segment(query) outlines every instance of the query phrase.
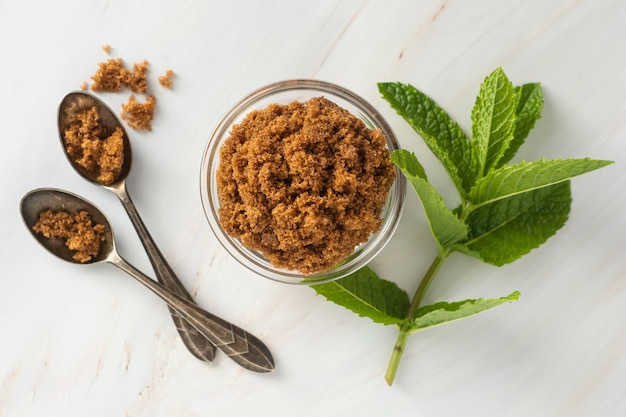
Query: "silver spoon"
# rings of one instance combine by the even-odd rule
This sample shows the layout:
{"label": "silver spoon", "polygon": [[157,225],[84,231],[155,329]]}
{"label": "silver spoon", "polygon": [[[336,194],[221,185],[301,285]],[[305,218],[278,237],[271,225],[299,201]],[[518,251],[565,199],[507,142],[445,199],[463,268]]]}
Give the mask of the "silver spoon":
{"label": "silver spoon", "polygon": [[56,256],[71,263],[80,263],[73,258],[74,252],[68,249],[62,239],[54,238],[47,238],[33,230],[34,224],[38,221],[40,213],[46,210],[56,211],[65,211],[73,213],[83,210],[87,211],[95,223],[105,225],[105,239],[97,256],[84,264],[90,264],[104,262],[110,263],[131,275],[165,301],[172,310],[208,340],[241,366],[255,372],[270,372],[274,370],[273,358],[267,347],[255,336],[200,308],[194,303],[146,276],[122,258],[116,250],[112,227],[102,212],[91,203],[73,194],[57,189],[45,189],[41,188],[28,193],[22,198],[20,209],[25,224],[39,243]]}
{"label": "silver spoon", "polygon": [[[73,92],[66,95],[60,104],[58,112],[58,129],[62,147],[70,163],[77,172],[88,181],[112,191],[118,196],[129,216],[137,232],[160,283],[188,300],[194,301],[167,262],[149,233],[127,191],[126,180],[131,167],[132,153],[129,138],[122,124],[110,108],[95,96],[85,92]],[[64,136],[67,128],[80,112],[96,106],[100,118],[99,123],[105,128],[107,136],[111,134],[119,127],[123,133],[123,147],[124,161],[121,172],[112,184],[105,185],[98,182],[97,175],[74,162],[67,153]],[[192,354],[201,360],[211,362],[215,354],[215,347],[191,326],[172,311],[172,318],[184,343]]]}

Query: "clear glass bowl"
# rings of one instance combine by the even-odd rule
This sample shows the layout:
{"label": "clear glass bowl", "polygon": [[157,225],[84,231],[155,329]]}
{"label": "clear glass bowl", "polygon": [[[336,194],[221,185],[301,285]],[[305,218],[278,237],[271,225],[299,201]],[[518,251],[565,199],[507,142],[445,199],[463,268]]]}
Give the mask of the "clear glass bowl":
{"label": "clear glass bowl", "polygon": [[223,142],[228,138],[232,126],[241,122],[250,111],[265,108],[272,103],[287,104],[293,101],[305,101],[311,98],[322,96],[342,107],[363,120],[369,127],[381,129],[387,140],[388,148],[392,151],[400,147],[395,135],[389,125],[373,107],[357,95],[339,86],[326,82],[315,80],[289,80],[271,84],[252,92],[237,103],[225,114],[216,127],[209,140],[202,158],[200,183],[203,208],[211,228],[224,248],[241,264],[262,276],[280,282],[296,284],[316,284],[342,278],[367,264],[386,244],[391,238],[400,219],[406,187],[406,181],[399,169],[381,213],[383,221],[380,231],[371,235],[368,241],[358,246],[350,256],[331,269],[313,274],[305,274],[290,270],[276,268],[261,254],[242,245],[240,241],[230,236],[222,230],[219,220],[219,202],[216,179],[216,174],[220,161],[220,149]]}

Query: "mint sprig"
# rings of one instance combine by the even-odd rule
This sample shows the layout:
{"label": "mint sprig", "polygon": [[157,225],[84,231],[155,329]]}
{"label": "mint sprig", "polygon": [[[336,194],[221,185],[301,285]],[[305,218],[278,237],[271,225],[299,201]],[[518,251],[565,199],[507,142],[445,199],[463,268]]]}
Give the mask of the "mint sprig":
{"label": "mint sprig", "polygon": [[521,294],[516,291],[502,298],[479,299],[421,305],[424,296],[444,261],[454,252],[471,256],[493,265],[500,266],[514,261],[538,247],[557,232],[567,221],[571,204],[570,179],[611,164],[608,160],[581,159],[545,160],[509,164],[542,114],[543,98],[540,84],[535,82],[514,87],[502,69],[498,68],[484,79],[472,110],[472,135],[471,140],[460,127],[435,101],[413,86],[396,82],[378,84],[381,95],[414,129],[444,166],[457,190],[461,204],[452,210],[427,177],[425,170],[414,154],[405,150],[394,151],[390,158],[411,184],[419,199],[438,250],[437,255],[422,278],[410,303],[407,293],[392,282],[380,278],[368,266],[347,277],[330,283],[314,285],[316,292],[362,316],[385,325],[395,324],[400,331],[386,373],[387,384],[392,384],[408,337],[412,333],[473,315],[511,301],[516,301]]}

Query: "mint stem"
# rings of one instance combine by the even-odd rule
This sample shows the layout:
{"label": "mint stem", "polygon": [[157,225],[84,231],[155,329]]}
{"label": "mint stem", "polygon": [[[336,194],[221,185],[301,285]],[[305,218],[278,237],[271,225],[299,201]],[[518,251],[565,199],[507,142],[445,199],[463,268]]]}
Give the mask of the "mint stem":
{"label": "mint stem", "polygon": [[400,328],[398,337],[394,346],[390,360],[387,369],[385,376],[385,380],[390,387],[392,385],[405,347],[409,334],[408,330],[403,326]]}
{"label": "mint stem", "polygon": [[[434,259],[426,273],[422,279],[414,295],[406,316],[406,322],[413,322],[415,314],[420,305],[432,281],[436,275],[442,264],[449,254],[447,251],[440,251],[436,258]],[[393,350],[387,369],[385,376],[386,381],[389,386],[392,385],[410,332],[411,326],[405,324],[399,327],[399,334],[395,344]]]}
{"label": "mint stem", "polygon": [[436,258],[434,259],[419,285],[415,293],[406,316],[408,320],[413,320],[415,313],[420,306],[427,291],[432,281],[436,275],[442,264],[449,254],[449,252],[444,251],[440,251]]}

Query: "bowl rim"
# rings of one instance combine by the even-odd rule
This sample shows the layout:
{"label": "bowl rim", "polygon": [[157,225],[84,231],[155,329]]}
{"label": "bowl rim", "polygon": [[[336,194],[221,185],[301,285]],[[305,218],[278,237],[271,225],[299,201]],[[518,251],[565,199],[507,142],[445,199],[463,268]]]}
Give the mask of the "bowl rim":
{"label": "bowl rim", "polygon": [[379,230],[370,236],[369,240],[360,245],[355,252],[339,264],[331,269],[311,274],[305,274],[264,264],[250,256],[251,253],[263,259],[261,254],[244,247],[240,242],[223,231],[220,226],[217,212],[218,206],[212,195],[211,189],[214,179],[211,173],[218,168],[211,163],[219,160],[220,138],[227,137],[236,118],[243,117],[251,111],[254,104],[278,94],[298,90],[319,92],[330,95],[329,99],[343,100],[360,111],[356,115],[369,124],[369,120],[384,133],[389,151],[401,148],[397,137],[387,122],[377,110],[364,99],[348,89],[330,82],[313,79],[289,79],[271,83],[252,91],[229,108],[219,120],[208,140],[202,156],[200,175],[200,191],[203,210],[212,231],[224,249],[243,266],[261,276],[283,283],[312,285],[327,282],[344,277],[369,263],[391,239],[399,223],[403,210],[406,187],[406,178],[396,166],[396,177],[390,189],[382,214],[386,213],[389,219],[385,218]]}

